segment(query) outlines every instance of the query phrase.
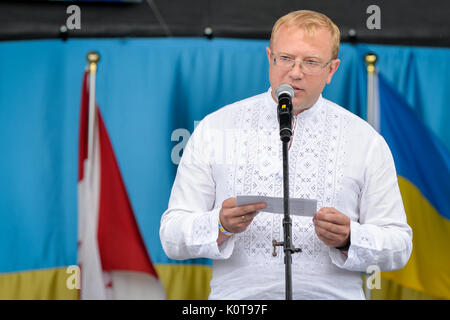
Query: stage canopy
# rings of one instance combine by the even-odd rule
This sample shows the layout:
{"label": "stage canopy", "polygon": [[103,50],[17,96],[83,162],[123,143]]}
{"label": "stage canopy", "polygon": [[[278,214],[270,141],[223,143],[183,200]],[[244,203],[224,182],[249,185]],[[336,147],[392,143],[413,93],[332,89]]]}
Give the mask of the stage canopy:
{"label": "stage canopy", "polygon": [[[450,11],[450,2],[446,0],[399,0],[395,1],[379,0],[375,3],[371,0],[305,0],[301,1],[285,0],[270,1],[254,0],[229,0],[225,1],[213,0],[142,0],[124,1],[2,1],[0,5],[0,40],[12,40],[84,37],[220,37],[268,39],[274,21],[282,15],[290,11],[300,9],[310,9],[324,13],[333,19],[341,29],[343,42],[356,42],[413,45],[426,46],[450,46],[450,24],[447,16]],[[67,8],[75,3],[80,9],[80,29],[64,28],[71,13],[67,13]],[[378,28],[372,29],[375,15],[379,13]],[[375,4],[380,10],[369,7]]]}

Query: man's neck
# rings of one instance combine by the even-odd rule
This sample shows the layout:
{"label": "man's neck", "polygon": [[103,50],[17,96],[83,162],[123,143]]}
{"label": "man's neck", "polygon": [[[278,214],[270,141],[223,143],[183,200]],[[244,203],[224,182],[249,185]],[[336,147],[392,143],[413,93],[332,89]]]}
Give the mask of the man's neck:
{"label": "man's neck", "polygon": [[[320,94],[315,100],[314,102],[305,106],[293,106],[293,115],[296,116],[302,112],[309,109],[315,105],[319,99],[320,98]],[[274,92],[272,90],[272,95],[271,93],[272,99],[276,102],[274,103],[278,103],[277,99]]]}
{"label": "man's neck", "polygon": [[306,106],[293,106],[293,112],[294,116],[296,116],[301,113],[305,111],[310,109],[311,108],[316,104],[320,97],[320,95],[313,103],[309,104]]}

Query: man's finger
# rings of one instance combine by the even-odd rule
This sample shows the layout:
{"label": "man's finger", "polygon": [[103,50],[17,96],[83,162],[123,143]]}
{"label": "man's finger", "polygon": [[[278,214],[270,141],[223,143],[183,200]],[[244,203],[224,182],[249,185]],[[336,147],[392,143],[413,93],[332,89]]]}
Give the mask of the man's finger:
{"label": "man's finger", "polygon": [[340,225],[348,225],[349,223],[349,218],[345,215],[344,214],[337,211],[331,210],[322,210],[322,209],[318,211],[314,217],[317,220],[321,221],[325,221],[333,223]]}
{"label": "man's finger", "polygon": [[230,197],[232,198],[229,198],[223,201],[222,206],[222,208],[232,208],[236,207],[236,198],[234,197]]}
{"label": "man's finger", "polygon": [[334,242],[337,240],[335,235],[319,227],[317,227],[315,228],[316,234],[317,234],[319,238],[323,238],[326,242]]}
{"label": "man's finger", "polygon": [[264,202],[258,202],[260,203],[256,203],[245,205],[239,206],[234,209],[234,213],[237,215],[244,215],[248,213],[254,212],[262,209],[266,207],[268,205]]}
{"label": "man's finger", "polygon": [[244,224],[251,222],[258,213],[259,215],[259,211],[254,211],[256,212],[251,212],[244,215],[234,217],[237,219],[237,223]]}
{"label": "man's finger", "polygon": [[346,231],[347,229],[345,226],[336,224],[335,223],[331,223],[327,221],[321,220],[315,220],[314,224],[315,224],[316,227],[319,227],[331,233],[338,235],[346,235]]}

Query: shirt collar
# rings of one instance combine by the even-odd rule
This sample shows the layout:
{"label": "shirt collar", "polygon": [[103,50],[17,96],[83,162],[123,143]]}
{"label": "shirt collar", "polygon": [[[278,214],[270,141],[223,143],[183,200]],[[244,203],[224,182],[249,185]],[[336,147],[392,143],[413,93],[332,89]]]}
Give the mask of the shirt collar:
{"label": "shirt collar", "polygon": [[[322,94],[321,93],[319,97],[313,106],[308,109],[303,111],[296,116],[294,117],[299,118],[308,118],[315,114],[320,108],[322,104],[323,100]],[[272,93],[272,89],[270,86],[268,90],[266,93],[266,102],[270,109],[276,114],[277,110],[278,105],[274,100],[271,94]]]}

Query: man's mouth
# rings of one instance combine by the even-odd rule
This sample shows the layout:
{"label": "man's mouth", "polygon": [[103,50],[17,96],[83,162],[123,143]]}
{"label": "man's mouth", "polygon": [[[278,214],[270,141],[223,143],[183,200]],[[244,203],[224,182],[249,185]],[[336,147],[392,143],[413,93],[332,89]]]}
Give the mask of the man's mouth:
{"label": "man's mouth", "polygon": [[302,88],[300,88],[296,86],[292,86],[292,87],[294,90],[295,94],[297,94],[302,92],[305,90]]}

